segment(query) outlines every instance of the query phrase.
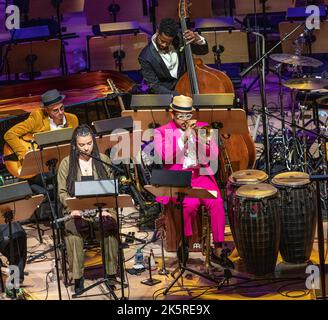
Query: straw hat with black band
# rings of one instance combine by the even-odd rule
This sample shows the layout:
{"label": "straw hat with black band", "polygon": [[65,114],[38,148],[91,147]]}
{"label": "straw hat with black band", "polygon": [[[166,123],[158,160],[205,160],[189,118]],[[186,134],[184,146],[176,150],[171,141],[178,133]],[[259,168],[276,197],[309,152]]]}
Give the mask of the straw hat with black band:
{"label": "straw hat with black band", "polygon": [[181,113],[190,113],[194,111],[193,106],[193,102],[192,98],[182,95],[178,95],[180,96],[174,96],[174,97],[170,106],[173,111]]}

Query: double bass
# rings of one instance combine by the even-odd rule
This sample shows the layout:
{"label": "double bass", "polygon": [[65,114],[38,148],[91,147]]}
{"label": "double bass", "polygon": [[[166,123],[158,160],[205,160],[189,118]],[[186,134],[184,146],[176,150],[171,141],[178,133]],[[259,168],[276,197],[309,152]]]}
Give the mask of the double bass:
{"label": "double bass", "polygon": [[[184,40],[184,49],[187,71],[178,81],[175,88],[178,93],[192,97],[193,94],[234,93],[234,88],[231,79],[224,73],[204,65],[200,58],[194,59],[192,54],[191,45]],[[238,134],[220,135],[221,147],[220,158],[219,160],[221,169],[219,175],[222,184],[225,185],[232,172],[253,167],[256,159],[256,152],[255,145],[249,133],[244,135]],[[183,33],[188,29],[186,20],[189,16],[189,1],[185,0],[179,0],[179,14],[182,31]]]}

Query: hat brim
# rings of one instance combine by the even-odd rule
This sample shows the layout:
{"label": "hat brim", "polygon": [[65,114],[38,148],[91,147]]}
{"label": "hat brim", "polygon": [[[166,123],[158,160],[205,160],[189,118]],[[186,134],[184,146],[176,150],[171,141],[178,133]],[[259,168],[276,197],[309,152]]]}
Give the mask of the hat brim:
{"label": "hat brim", "polygon": [[176,111],[182,113],[189,113],[194,111],[195,110],[192,106],[188,107],[180,107],[171,103],[170,106],[170,108],[174,111]]}
{"label": "hat brim", "polygon": [[65,95],[61,95],[59,96],[54,100],[50,102],[45,104],[43,103],[41,103],[41,107],[46,108],[47,108],[54,105],[59,103],[63,101],[66,97]]}

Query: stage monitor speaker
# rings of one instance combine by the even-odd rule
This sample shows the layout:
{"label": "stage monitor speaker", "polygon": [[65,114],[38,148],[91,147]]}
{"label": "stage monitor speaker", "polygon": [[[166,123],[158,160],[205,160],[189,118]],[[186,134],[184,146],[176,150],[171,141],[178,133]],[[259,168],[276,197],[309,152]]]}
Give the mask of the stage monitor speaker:
{"label": "stage monitor speaker", "polygon": [[[149,17],[144,15],[142,2],[141,0],[135,1],[137,0],[85,0],[85,5],[84,9],[88,25],[95,25],[113,22],[122,22],[135,20],[139,22],[149,22]],[[116,16],[116,21],[115,20],[115,14]]]}
{"label": "stage monitor speaker", "polygon": [[218,31],[202,32],[201,35],[205,37],[208,43],[209,51],[206,55],[199,56],[205,64],[215,64],[215,50],[220,49],[218,46],[222,46],[220,52],[221,50],[220,57],[221,63],[249,63],[249,55],[248,40],[247,33],[237,30],[230,31]]}
{"label": "stage monitor speaker", "polygon": [[[29,0],[29,15],[28,13],[29,19],[49,18],[57,15],[56,8],[52,5],[53,0]],[[60,4],[60,14],[80,12],[83,12],[84,8],[84,0],[62,0]]]}
{"label": "stage monitor speaker", "polygon": [[[277,12],[283,12],[287,11],[288,8],[296,6],[295,5],[295,0],[267,0],[266,3],[265,7],[266,13]],[[241,15],[254,14],[254,1],[252,0],[235,0],[236,14],[237,15]],[[260,0],[256,0],[256,13],[262,13],[262,5]]]}
{"label": "stage monitor speaker", "polygon": [[[316,54],[323,53],[328,53],[328,43],[327,39],[328,29],[328,21],[320,21],[320,29],[314,30],[313,33],[313,42],[311,46],[312,53]],[[301,28],[296,32],[284,42],[282,44],[282,53],[295,54],[295,47],[294,42],[299,35],[304,32],[304,28]],[[291,31],[303,22],[283,22],[279,24],[280,39],[282,38]],[[304,45],[302,54],[307,54],[307,47],[308,46]]]}
{"label": "stage monitor speaker", "polygon": [[[138,61],[138,57],[143,48],[147,46],[148,42],[148,36],[144,33],[135,34],[128,34],[108,36],[102,36],[92,37],[88,39],[89,63],[90,71],[106,70],[126,71],[137,70],[141,69]],[[121,58],[121,70],[120,69],[120,60]]]}
{"label": "stage monitor speaker", "polygon": [[[158,0],[158,7],[156,7],[156,17],[158,24],[161,19],[169,17],[178,20],[178,1]],[[190,19],[193,20],[197,18],[208,18],[213,16],[212,7],[212,0],[192,0]]]}
{"label": "stage monitor speaker", "polygon": [[[23,42],[25,43],[12,44],[8,52],[7,59],[6,73],[12,74],[27,73],[31,72],[31,63],[33,63],[33,71],[42,71],[55,69],[59,69],[61,64],[61,41],[58,39],[52,39],[45,41]],[[28,61],[28,60],[30,60],[30,65]]]}

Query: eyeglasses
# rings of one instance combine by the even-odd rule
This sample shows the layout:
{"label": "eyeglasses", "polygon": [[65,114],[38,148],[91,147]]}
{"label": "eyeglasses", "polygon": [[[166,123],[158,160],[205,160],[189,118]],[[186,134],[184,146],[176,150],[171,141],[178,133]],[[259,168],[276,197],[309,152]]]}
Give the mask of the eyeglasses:
{"label": "eyeglasses", "polygon": [[191,113],[179,113],[175,114],[175,117],[179,120],[190,120],[193,116],[193,114]]}

